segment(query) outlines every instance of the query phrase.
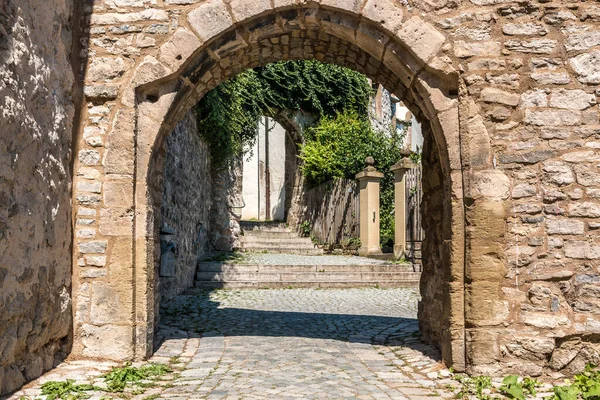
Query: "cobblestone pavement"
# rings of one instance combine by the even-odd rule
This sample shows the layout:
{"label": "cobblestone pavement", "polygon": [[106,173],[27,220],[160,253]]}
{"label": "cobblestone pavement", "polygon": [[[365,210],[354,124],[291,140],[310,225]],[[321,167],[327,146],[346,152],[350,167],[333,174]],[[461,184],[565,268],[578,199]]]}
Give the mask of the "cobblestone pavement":
{"label": "cobblestone pavement", "polygon": [[[184,359],[185,368],[174,387],[166,390],[162,396],[189,398],[198,396],[210,399],[234,399],[243,398],[274,399],[299,398],[398,399],[436,396],[421,367],[439,368],[437,351],[419,343],[416,315],[417,293],[411,290],[380,290],[372,289],[326,290],[297,289],[293,290],[256,290],[203,292],[179,298],[165,309],[160,335],[169,338],[154,356],[154,361],[165,361],[186,351],[191,355]],[[201,335],[200,339],[176,339],[188,336],[188,331]]]}
{"label": "cobblestone pavement", "polygon": [[[418,293],[412,289],[323,289],[280,289],[276,290],[194,291],[178,297],[162,309],[162,321],[157,339],[159,348],[150,361],[169,364],[174,371],[153,387],[129,392],[131,398],[200,399],[414,399],[449,398],[454,396],[444,388],[455,380],[440,378],[451,374],[439,363],[439,352],[432,347],[420,343],[416,315]],[[25,390],[15,395],[33,397],[39,394],[39,384],[50,379],[72,378],[102,386],[98,375],[112,367],[110,363],[66,363]],[[95,392],[93,398],[100,399],[105,393]]]}
{"label": "cobblestone pavement", "polygon": [[303,255],[289,254],[267,253],[243,253],[241,258],[232,262],[250,264],[273,265],[385,265],[390,263],[388,261],[356,256],[336,255]]}

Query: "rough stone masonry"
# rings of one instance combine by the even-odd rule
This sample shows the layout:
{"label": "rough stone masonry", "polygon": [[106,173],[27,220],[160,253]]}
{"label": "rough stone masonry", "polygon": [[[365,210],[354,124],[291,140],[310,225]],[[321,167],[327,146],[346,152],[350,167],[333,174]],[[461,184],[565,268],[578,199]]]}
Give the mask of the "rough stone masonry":
{"label": "rough stone masonry", "polygon": [[[100,0],[84,3],[83,15],[71,19],[70,5],[54,0],[53,14],[39,12],[41,6],[32,0],[14,1],[0,5],[0,40],[2,84],[2,134],[0,240],[1,309],[2,329],[20,329],[7,351],[3,332],[0,380],[19,375],[31,378],[42,370],[30,361],[29,339],[42,348],[67,335],[71,321],[60,312],[68,312],[70,294],[74,305],[73,354],[116,359],[147,357],[151,353],[156,309],[154,305],[155,256],[160,222],[160,175],[165,170],[156,154],[165,139],[202,95],[225,79],[245,69],[281,59],[317,59],[354,68],[398,95],[424,123],[425,151],[423,276],[419,316],[423,336],[441,347],[445,362],[475,373],[576,371],[588,361],[600,361],[600,175],[599,164],[600,4],[594,1],[418,0]],[[86,65],[84,91],[86,103],[77,122],[69,99],[71,68],[68,62],[70,25],[81,22],[87,25],[81,61]],[[69,152],[74,151],[73,195],[74,241],[70,241],[68,190],[70,183]],[[65,254],[73,247],[73,282],[69,293],[70,264]],[[81,126],[71,147],[70,125]]]}

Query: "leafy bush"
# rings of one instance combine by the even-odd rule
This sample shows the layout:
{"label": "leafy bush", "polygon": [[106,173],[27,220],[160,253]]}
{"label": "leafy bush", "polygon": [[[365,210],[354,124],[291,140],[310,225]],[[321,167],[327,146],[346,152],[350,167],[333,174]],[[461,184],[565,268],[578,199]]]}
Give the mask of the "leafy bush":
{"label": "leafy bush", "polygon": [[310,237],[311,233],[311,229],[310,222],[308,221],[303,221],[300,225],[300,232],[302,237]]}
{"label": "leafy bush", "polygon": [[385,174],[381,182],[380,229],[381,238],[394,237],[394,174],[390,171],[390,167],[400,160],[400,152],[406,132],[398,132],[392,128],[387,132],[380,132],[373,129],[368,118],[351,111],[344,111],[333,117],[326,117],[322,119],[318,126],[308,128],[305,134],[306,142],[301,148],[300,157],[303,161],[301,169],[309,185],[316,186],[329,180],[337,178],[347,178],[354,179],[355,175],[365,168],[365,160],[369,155],[375,159],[375,167]]}

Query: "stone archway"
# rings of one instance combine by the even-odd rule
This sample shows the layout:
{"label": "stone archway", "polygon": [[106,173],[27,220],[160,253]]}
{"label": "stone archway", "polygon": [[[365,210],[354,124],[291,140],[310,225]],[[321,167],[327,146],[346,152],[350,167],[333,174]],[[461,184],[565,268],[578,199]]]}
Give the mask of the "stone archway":
{"label": "stone archway", "polygon": [[[253,2],[212,0],[186,7],[178,16],[179,28],[159,46],[154,47],[127,70],[121,91],[110,85],[90,86],[87,94],[90,101],[117,100],[109,115],[113,119],[101,165],[100,155],[87,140],[79,154],[76,200],[82,209],[99,214],[98,234],[92,241],[79,238],[74,260],[81,267],[74,276],[75,310],[75,354],[116,359],[144,358],[151,354],[157,303],[155,261],[158,255],[156,219],[153,212],[161,194],[160,182],[161,164],[153,155],[178,121],[206,93],[226,79],[246,69],[283,59],[315,59],[350,67],[378,82],[402,99],[421,120],[429,121],[426,166],[433,165],[425,190],[425,209],[435,210],[425,224],[429,241],[425,245],[432,255],[424,259],[420,321],[424,337],[441,347],[444,360],[458,371],[481,362],[476,359],[477,346],[487,340],[474,330],[466,337],[465,322],[476,328],[495,316],[503,317],[498,288],[505,262],[502,252],[506,220],[504,201],[508,195],[508,178],[494,167],[489,137],[478,115],[474,111],[451,60],[444,53],[445,35],[397,2],[373,0],[364,2],[345,0],[298,3],[292,0],[260,1]],[[103,182],[103,199],[82,204],[85,179],[98,173]],[[92,24],[115,26],[123,21],[116,14],[99,14],[92,17]],[[138,12],[149,20],[167,18],[167,12],[158,8]],[[97,73],[110,77],[105,65]]]}

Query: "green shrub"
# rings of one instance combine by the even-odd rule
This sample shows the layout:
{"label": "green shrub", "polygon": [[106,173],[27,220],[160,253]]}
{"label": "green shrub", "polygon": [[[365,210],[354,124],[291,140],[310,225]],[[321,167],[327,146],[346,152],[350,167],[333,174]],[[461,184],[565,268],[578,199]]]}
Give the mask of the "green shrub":
{"label": "green shrub", "polygon": [[355,175],[365,168],[365,160],[369,155],[375,159],[375,167],[384,174],[381,184],[380,221],[381,237],[394,237],[394,174],[390,171],[390,167],[400,160],[400,152],[406,132],[398,132],[390,127],[390,132],[380,132],[373,129],[368,118],[351,111],[344,111],[333,117],[324,117],[317,126],[308,128],[305,134],[306,142],[301,148],[300,158],[303,162],[301,169],[310,186],[316,186],[332,179],[339,178],[345,178],[354,179]]}

